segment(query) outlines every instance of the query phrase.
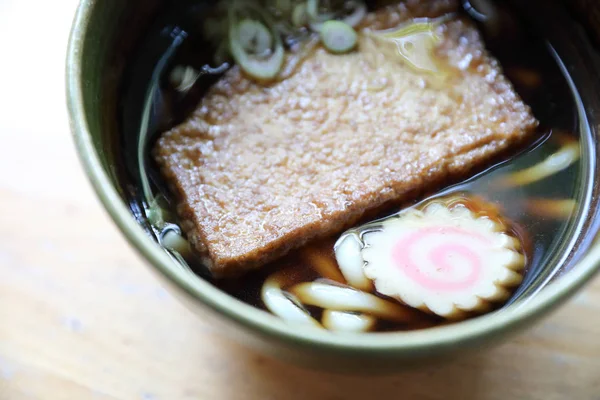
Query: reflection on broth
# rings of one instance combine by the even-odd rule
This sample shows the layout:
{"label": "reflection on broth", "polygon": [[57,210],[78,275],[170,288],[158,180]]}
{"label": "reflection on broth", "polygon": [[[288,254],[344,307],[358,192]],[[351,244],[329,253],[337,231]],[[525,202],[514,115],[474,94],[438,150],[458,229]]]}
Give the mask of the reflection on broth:
{"label": "reflection on broth", "polygon": [[561,137],[565,143],[560,149],[549,156],[541,162],[533,166],[507,175],[503,177],[500,184],[508,187],[513,186],[528,185],[544,179],[556,174],[570,166],[578,160],[580,156],[580,144],[571,138],[567,138]]}
{"label": "reflection on broth", "polygon": [[[145,110],[135,146],[140,168],[130,168],[136,183],[131,205],[175,261],[244,302],[264,309],[291,323],[342,332],[392,331],[422,329],[490,312],[527,294],[530,287],[540,286],[571,250],[569,231],[576,222],[577,204],[581,197],[580,156],[585,144],[579,136],[574,96],[543,39],[519,25],[518,36],[502,41],[502,33],[485,26],[487,49],[503,64],[489,57],[473,24],[456,1],[403,2],[382,8],[359,1],[322,2],[313,0],[282,2],[218,2],[209,8],[193,5],[169,13],[180,32],[153,71],[156,78],[145,90]],[[508,8],[493,11],[512,16]],[[189,23],[190,15],[204,24]],[[156,32],[164,31],[165,24],[157,24]],[[125,138],[124,149],[133,147]]]}

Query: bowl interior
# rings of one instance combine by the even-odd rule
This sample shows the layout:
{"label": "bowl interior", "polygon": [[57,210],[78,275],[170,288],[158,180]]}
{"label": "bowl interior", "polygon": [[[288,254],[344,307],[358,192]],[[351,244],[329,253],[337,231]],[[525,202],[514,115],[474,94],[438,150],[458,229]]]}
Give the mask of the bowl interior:
{"label": "bowl interior", "polygon": [[[156,31],[156,23],[171,29],[151,39],[168,43],[173,37],[176,27],[167,24],[174,8],[169,1],[154,0],[121,2],[116,0],[107,0],[103,2],[83,1],[78,12],[72,34],[68,64],[69,101],[74,134],[83,163],[101,199],[130,242],[145,256],[161,275],[191,298],[238,324],[252,328],[253,334],[302,347],[355,355],[397,350],[407,357],[440,351],[458,343],[476,343],[495,337],[512,328],[524,325],[571,294],[595,272],[599,253],[589,250],[597,232],[599,185],[595,184],[598,168],[596,164],[597,124],[595,117],[600,110],[597,70],[597,53],[587,36],[559,2],[530,1],[525,4],[514,2],[519,11],[544,38],[550,52],[562,61],[558,64],[572,93],[577,119],[574,123],[583,144],[578,198],[577,217],[566,229],[569,240],[549,263],[553,264],[552,272],[532,280],[510,306],[499,312],[458,324],[415,333],[391,334],[369,334],[347,338],[332,338],[329,334],[292,327],[223,293],[205,280],[182,269],[167,256],[140,222],[144,218],[135,205],[135,185],[131,178],[133,166],[121,150],[139,129],[137,116],[142,112],[140,99],[160,54],[152,50],[161,46],[148,46],[148,38]],[[181,1],[177,7],[193,4],[203,7],[196,2]],[[123,104],[133,105],[123,114]]]}

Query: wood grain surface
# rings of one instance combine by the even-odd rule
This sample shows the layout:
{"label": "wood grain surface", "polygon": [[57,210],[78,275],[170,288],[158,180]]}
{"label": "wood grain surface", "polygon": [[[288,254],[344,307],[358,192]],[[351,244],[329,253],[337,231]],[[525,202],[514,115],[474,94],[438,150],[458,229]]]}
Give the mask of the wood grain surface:
{"label": "wood grain surface", "polygon": [[82,174],[69,133],[65,104],[63,73],[66,41],[76,1],[0,0],[0,179],[0,400],[49,399],[173,400],[186,399],[430,399],[435,400],[458,399],[600,399],[600,279],[593,282],[571,302],[535,328],[492,350],[450,363],[385,377],[355,377],[312,372],[268,359],[223,338],[211,326],[183,307],[159,285],[145,264],[127,244],[102,209]]}

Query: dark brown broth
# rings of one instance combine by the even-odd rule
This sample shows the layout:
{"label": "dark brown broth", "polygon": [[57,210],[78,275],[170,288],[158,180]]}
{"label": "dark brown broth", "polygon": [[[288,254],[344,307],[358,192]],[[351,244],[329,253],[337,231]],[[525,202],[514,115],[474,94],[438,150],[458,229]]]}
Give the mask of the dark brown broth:
{"label": "dark brown broth", "polygon": [[[580,171],[579,161],[551,178],[527,186],[505,189],[496,183],[502,176],[535,164],[559,149],[562,138],[567,135],[573,140],[580,140],[577,111],[574,97],[558,64],[543,39],[528,31],[527,24],[521,24],[506,37],[486,38],[486,44],[493,55],[499,59],[507,75],[525,102],[531,106],[535,115],[541,123],[538,134],[538,141],[518,155],[504,155],[488,165],[486,170],[463,182],[447,182],[448,186],[440,188],[438,194],[449,194],[461,192],[479,196],[497,205],[504,215],[516,224],[520,236],[525,242],[528,261],[526,279],[513,298],[517,298],[528,286],[552,269],[556,269],[561,254],[571,250],[561,244],[569,242],[567,227],[574,221],[547,218],[530,214],[525,208],[529,198],[566,198],[579,199],[584,193],[577,185]],[[215,285],[239,299],[260,308],[264,308],[260,296],[261,284],[272,272],[287,267],[294,267],[297,282],[311,281],[320,277],[300,255],[305,249],[300,249],[261,270],[236,279],[214,281]],[[157,23],[153,30],[169,31],[181,25],[181,31],[188,31],[171,65],[182,63],[199,67],[207,62],[210,52],[200,50],[208,47],[194,30],[189,20],[190,11],[187,17],[181,15],[181,5],[178,11],[172,11],[173,26]],[[182,120],[195,105],[203,92],[218,77],[209,77],[194,88],[192,93],[182,101],[171,92],[165,91],[166,115],[156,115],[155,134]],[[409,326],[379,321],[377,330],[394,330],[417,329],[443,323],[440,319],[424,315],[422,321]],[[139,191],[133,178],[125,178],[131,190],[130,201],[132,210],[144,225],[148,226],[140,210]],[[319,240],[319,251],[333,261],[333,247],[335,237],[325,241]],[[200,276],[210,279],[202,265],[191,265]],[[125,106],[125,115],[139,113],[139,106]],[[131,137],[124,134],[124,155],[131,146]],[[160,56],[160,47],[156,46],[149,58]],[[415,200],[437,194],[423,193],[416,196]],[[124,176],[135,176],[130,165]],[[153,173],[155,184],[161,186],[163,182]],[[316,318],[320,317],[320,310],[312,308]],[[124,127],[125,131],[134,129],[125,122]],[[398,207],[387,213],[397,212]],[[146,62],[141,56],[140,63]],[[134,104],[134,96],[129,96]]]}

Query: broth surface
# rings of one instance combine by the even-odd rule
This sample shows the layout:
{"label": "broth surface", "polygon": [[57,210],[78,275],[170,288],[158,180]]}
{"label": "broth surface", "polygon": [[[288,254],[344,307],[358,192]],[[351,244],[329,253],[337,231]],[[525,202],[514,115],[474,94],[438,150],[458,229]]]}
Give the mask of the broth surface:
{"label": "broth surface", "polygon": [[[571,90],[566,73],[544,38],[528,30],[528,24],[521,22],[511,36],[486,37],[486,44],[490,53],[500,61],[505,73],[525,103],[529,105],[540,122],[538,140],[517,154],[497,159],[477,175],[463,182],[449,182],[435,192],[422,194],[416,201],[444,195],[464,193],[479,196],[498,206],[505,217],[509,219],[523,232],[528,262],[524,281],[514,294],[509,303],[538,289],[546,283],[571,253],[580,221],[576,217],[579,204],[590,192],[583,179],[581,161],[577,161],[553,176],[530,184],[508,187],[502,183],[510,174],[538,164],[559,150],[567,143],[577,142],[582,149],[590,147],[589,138],[582,137],[577,105],[578,95]],[[210,47],[196,30],[194,16],[201,15],[207,7],[185,1],[176,7],[169,8],[150,30],[146,44],[135,59],[122,106],[124,124],[120,155],[126,167],[121,176],[130,191],[127,195],[133,213],[152,235],[156,236],[143,215],[143,200],[140,184],[136,179],[137,167],[133,161],[138,132],[145,129],[152,138],[181,121],[195,106],[205,90],[218,78],[218,74],[203,76],[184,98],[168,89],[168,72],[175,65],[191,65],[199,68],[211,59],[211,53],[203,50]],[[304,255],[309,248],[320,256],[334,262],[333,244],[339,235],[296,251],[258,271],[250,273],[240,278],[214,281],[215,285],[244,302],[260,308],[265,308],[260,296],[262,286],[266,278],[275,271],[289,267],[294,267],[294,282],[306,282],[321,278]],[[409,325],[378,321],[377,331],[419,329],[445,323],[441,319],[423,314],[422,319]],[[571,211],[558,216],[543,212],[536,202],[541,199],[573,200],[575,205]],[[165,188],[151,162],[150,175],[155,187]],[[203,266],[194,263],[191,267],[200,277],[211,280]],[[316,319],[322,318],[319,309],[308,307]],[[152,73],[151,81],[133,77],[138,74],[142,77]],[[399,209],[392,209],[387,214],[395,213]]]}

